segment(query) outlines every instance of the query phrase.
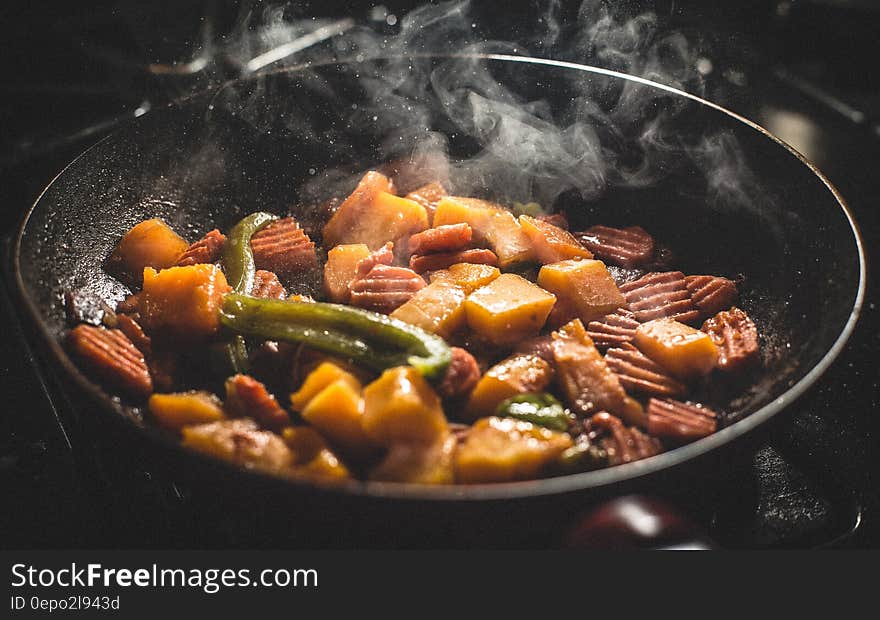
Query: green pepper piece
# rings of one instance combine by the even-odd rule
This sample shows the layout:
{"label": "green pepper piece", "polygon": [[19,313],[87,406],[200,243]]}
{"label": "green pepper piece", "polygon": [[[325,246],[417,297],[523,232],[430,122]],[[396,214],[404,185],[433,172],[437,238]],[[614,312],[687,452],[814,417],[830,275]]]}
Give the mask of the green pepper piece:
{"label": "green pepper piece", "polygon": [[599,446],[591,443],[586,438],[578,441],[572,446],[565,450],[559,457],[556,462],[557,468],[560,473],[573,473],[596,470],[608,466],[608,456],[606,451]]}
{"label": "green pepper piece", "polygon": [[236,332],[273,340],[282,340],[305,343],[314,348],[346,357],[378,370],[409,363],[429,380],[440,380],[452,358],[451,349],[442,338],[409,324],[382,314],[337,304],[260,299],[230,292],[224,299],[220,319],[226,327]]}
{"label": "green pepper piece", "polygon": [[253,285],[255,270],[254,258],[250,242],[253,235],[262,228],[273,221],[278,217],[261,211],[249,215],[238,222],[231,230],[223,247],[221,255],[221,261],[227,281],[235,293],[248,294]]}
{"label": "green pepper piece", "polygon": [[[235,292],[248,294],[253,286],[255,274],[255,266],[251,242],[252,235],[278,217],[262,212],[256,212],[245,217],[234,226],[228,235],[221,254],[221,261],[227,281]],[[247,348],[244,338],[237,334],[225,349],[232,369],[237,373],[246,373],[249,365]]]}
{"label": "green pepper piece", "polygon": [[549,393],[538,393],[536,394],[519,394],[502,401],[496,409],[496,415],[500,417],[510,417],[525,421],[557,431],[564,432],[568,430],[571,417],[565,410],[560,402]]}

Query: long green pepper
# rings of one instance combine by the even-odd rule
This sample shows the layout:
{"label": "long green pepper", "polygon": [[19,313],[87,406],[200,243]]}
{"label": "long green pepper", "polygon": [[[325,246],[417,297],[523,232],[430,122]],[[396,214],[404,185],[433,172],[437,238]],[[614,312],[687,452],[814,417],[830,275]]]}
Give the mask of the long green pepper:
{"label": "long green pepper", "polygon": [[[277,220],[277,216],[263,212],[257,212],[247,216],[238,222],[231,230],[222,249],[221,262],[225,277],[235,293],[248,294],[254,284],[255,270],[255,265],[251,243],[252,236],[258,231],[273,221]],[[248,359],[246,343],[241,335],[236,335],[233,341],[227,347],[227,352],[232,368],[238,373],[246,373],[248,368]]]}
{"label": "long green pepper", "polygon": [[266,339],[300,342],[323,351],[343,356],[378,370],[409,363],[429,380],[438,380],[442,377],[452,358],[451,349],[442,338],[409,324],[382,314],[337,304],[314,302],[298,302],[256,298],[231,292],[224,299],[220,316],[221,322],[228,328],[236,332]]}

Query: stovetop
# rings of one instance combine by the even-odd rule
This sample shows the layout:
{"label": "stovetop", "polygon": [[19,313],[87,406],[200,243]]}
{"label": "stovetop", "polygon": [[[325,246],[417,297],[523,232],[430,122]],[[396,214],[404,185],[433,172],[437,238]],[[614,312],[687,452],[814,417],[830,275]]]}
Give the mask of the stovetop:
{"label": "stovetop", "polygon": [[[218,41],[243,12],[238,3],[200,2],[170,25],[154,13],[139,14],[126,2],[96,9],[87,17],[58,14],[51,17],[24,9],[8,17],[23,25],[9,36],[3,69],[13,76],[2,85],[0,152],[0,230],[7,242],[22,214],[46,184],[73,157],[122,122],[204,84],[200,55],[184,41]],[[224,518],[197,492],[145,468],[135,457],[103,444],[82,422],[80,409],[60,386],[51,368],[38,360],[4,274],[0,289],[0,305],[5,337],[0,369],[4,403],[0,410],[0,481],[9,509],[0,514],[0,547],[220,547],[249,543],[248,524]],[[859,222],[871,265],[878,256],[880,233],[875,196],[880,192],[880,75],[870,72],[870,40],[859,48],[861,32],[875,33],[876,15],[815,6],[801,9],[791,3],[757,3],[719,15],[714,7],[693,3],[678,4],[673,16],[686,32],[710,33],[702,66],[707,78],[707,96],[758,122],[787,141],[820,166],[847,199]],[[710,493],[674,498],[721,546],[735,548],[877,547],[880,543],[880,418],[880,384],[873,360],[880,349],[880,328],[873,287],[869,289],[862,317],[846,349],[823,378],[781,424],[775,426],[755,455]],[[299,10],[321,16],[311,28],[334,27],[349,16],[330,2],[318,8],[307,2]],[[389,2],[353,17],[393,30],[399,3]],[[151,19],[167,27],[134,44],[125,34],[126,24]],[[801,45],[819,32],[845,53]],[[835,34],[848,28],[849,38]]]}

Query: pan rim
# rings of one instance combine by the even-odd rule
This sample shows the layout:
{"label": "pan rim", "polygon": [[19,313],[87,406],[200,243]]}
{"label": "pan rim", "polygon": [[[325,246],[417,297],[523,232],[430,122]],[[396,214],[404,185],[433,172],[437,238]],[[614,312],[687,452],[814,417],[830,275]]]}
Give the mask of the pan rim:
{"label": "pan rim", "polygon": [[[815,365],[781,395],[730,426],[702,439],[643,460],[593,471],[528,481],[471,485],[434,486],[391,482],[369,482],[324,483],[296,478],[287,478],[235,465],[188,449],[150,428],[139,425],[123,413],[117,401],[82,373],[44,323],[39,309],[29,296],[22,277],[20,250],[31,217],[50,188],[66,171],[87,154],[115,136],[124,128],[151,114],[145,114],[129,121],[86,149],[61,169],[44,188],[23,216],[12,246],[12,272],[16,291],[37,331],[57,362],[91,399],[141,437],[234,474],[252,477],[261,483],[269,482],[310,491],[324,491],[364,497],[422,501],[484,501],[529,498],[578,492],[607,487],[674,468],[723,446],[736,438],[747,434],[775,416],[800,397],[820,378],[840,354],[853,332],[863,305],[867,279],[864,246],[859,228],[847,203],[838,190],[818,167],[793,147],[757,123],[720,105],[679,89],[643,78],[595,66],[538,57],[485,53],[419,53],[402,56],[417,58],[468,58],[504,62],[520,62],[613,77],[659,89],[709,107],[741,123],[782,147],[799,160],[829,190],[848,221],[856,247],[859,265],[859,281],[850,315],[831,347]],[[351,59],[334,59],[324,62],[292,66],[248,76],[245,80],[283,73],[291,73],[322,66],[359,64]],[[162,109],[177,106],[206,92],[200,92],[170,103]],[[226,82],[207,92],[218,92],[238,79]],[[401,55],[391,55],[383,58],[397,58]]]}

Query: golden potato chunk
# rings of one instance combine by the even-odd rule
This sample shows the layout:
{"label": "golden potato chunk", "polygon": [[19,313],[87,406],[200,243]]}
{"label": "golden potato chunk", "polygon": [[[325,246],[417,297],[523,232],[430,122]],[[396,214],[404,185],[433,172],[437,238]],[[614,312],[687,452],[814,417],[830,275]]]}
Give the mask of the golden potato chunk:
{"label": "golden potato chunk", "polygon": [[627,304],[606,266],[601,261],[588,259],[571,259],[543,265],[538,276],[538,284],[558,297],[560,306],[574,309],[576,316],[586,323],[600,318]]}
{"label": "golden potato chunk", "polygon": [[360,261],[368,257],[371,252],[367,245],[362,244],[351,244],[337,245],[329,251],[324,270],[324,290],[329,300],[336,303],[345,303],[349,302],[350,292],[349,286],[357,275],[357,266]]}
{"label": "golden potato chunk", "polygon": [[553,368],[547,361],[534,354],[519,354],[510,357],[490,368],[481,378],[472,391],[465,409],[466,415],[471,419],[495,415],[497,407],[502,401],[517,394],[543,392],[553,379]]}
{"label": "golden potato chunk", "polygon": [[662,318],[643,323],[637,328],[634,341],[637,347],[647,356],[677,377],[686,378],[708,374],[716,366],[718,359],[718,349],[708,334],[669,318]]}
{"label": "golden potato chunk", "polygon": [[556,300],[555,296],[517,274],[504,273],[489,284],[473,292],[465,301],[466,320],[470,328],[486,339],[496,344],[509,344],[538,333],[544,324]]}
{"label": "golden potato chunk", "polygon": [[421,289],[405,303],[392,312],[390,316],[417,326],[425,330],[447,338],[461,328],[465,321],[464,301],[467,296],[464,289],[450,281],[438,280]]}
{"label": "golden potato chunk", "polygon": [[222,403],[214,394],[202,391],[191,391],[182,393],[154,394],[150,397],[148,404],[149,411],[156,419],[160,426],[173,430],[179,430],[186,426],[212,422],[225,419]]}
{"label": "golden potato chunk", "polygon": [[592,259],[593,255],[589,250],[583,247],[571,233],[548,222],[536,219],[527,215],[520,215],[519,223],[532,245],[535,256],[539,262],[546,264],[576,258]]}
{"label": "golden potato chunk", "polygon": [[143,273],[143,289],[140,295],[140,308],[143,324],[147,331],[188,341],[211,336],[220,329],[219,311],[223,298],[231,289],[219,267],[209,264],[198,264],[190,266],[174,267],[157,271],[147,266]]}
{"label": "golden potato chunk", "polygon": [[378,379],[366,386],[363,392],[364,400],[363,427],[367,435],[378,444],[387,446],[399,442],[431,442],[448,431],[448,425],[438,396],[418,371],[410,366],[403,366],[386,369]]}
{"label": "golden potato chunk", "polygon": [[355,385],[346,378],[340,378],[326,386],[311,399],[301,412],[302,418],[313,426],[335,445],[339,446],[344,453],[356,456],[361,456],[370,452],[374,446],[363,430],[364,403],[359,385]]}
{"label": "golden potato chunk", "polygon": [[426,484],[454,484],[454,457],[458,439],[453,434],[446,434],[429,444],[419,443],[396,443],[390,447],[385,457],[371,472],[369,478],[373,480]]}
{"label": "golden potato chunk", "polygon": [[323,361],[309,373],[299,390],[290,396],[291,405],[295,411],[302,411],[317,394],[334,382],[342,380],[349,384],[355,390],[360,391],[361,383],[354,375],[333,362]]}
{"label": "golden potato chunk", "polygon": [[276,473],[288,473],[293,462],[293,454],[283,440],[275,433],[259,430],[255,421],[247,418],[238,418],[185,427],[182,431],[183,436],[182,445],[218,458],[223,459],[247,468],[253,468]]}
{"label": "golden potato chunk", "polygon": [[475,198],[455,197],[443,197],[438,203],[434,215],[433,225],[437,227],[450,224],[465,223],[470,225],[477,239],[486,241],[498,257],[499,266],[503,268],[516,263],[528,261],[534,259],[534,253],[529,239],[512,213],[499,205]]}
{"label": "golden potato chunk", "polygon": [[488,417],[477,421],[470,430],[463,444],[458,447],[455,462],[457,482],[466,484],[504,482],[531,479],[537,477],[567,449],[574,444],[568,434],[554,431],[526,422],[509,418]]}
{"label": "golden potato chunk", "polygon": [[391,183],[384,175],[371,171],[366,174],[352,194],[340,206],[323,229],[324,242],[328,246],[343,244],[365,244],[372,250],[380,249],[387,241],[395,241],[428,228],[428,216],[424,207],[416,201],[394,195]]}
{"label": "golden potato chunk", "polygon": [[495,266],[483,264],[463,263],[456,263],[446,269],[433,272],[430,279],[432,283],[439,280],[447,280],[459,286],[468,294],[479,288],[487,285],[501,275],[500,270]]}
{"label": "golden potato chunk", "polygon": [[173,266],[188,248],[189,244],[160,219],[149,219],[135,225],[123,236],[107,260],[106,266],[108,271],[130,283],[139,284],[145,267],[152,267],[156,269],[163,269]]}
{"label": "golden potato chunk", "polygon": [[326,479],[347,479],[352,477],[347,468],[329,448],[324,439],[314,428],[304,427],[286,427],[282,434],[283,439],[292,452],[294,473],[309,476]]}
{"label": "golden potato chunk", "polygon": [[551,349],[556,366],[556,379],[569,407],[581,417],[601,411],[610,412],[632,425],[644,427],[646,423],[646,417],[643,409],[639,403],[627,395],[616,374],[608,367],[587,333],[580,319],[575,319],[552,334]]}

